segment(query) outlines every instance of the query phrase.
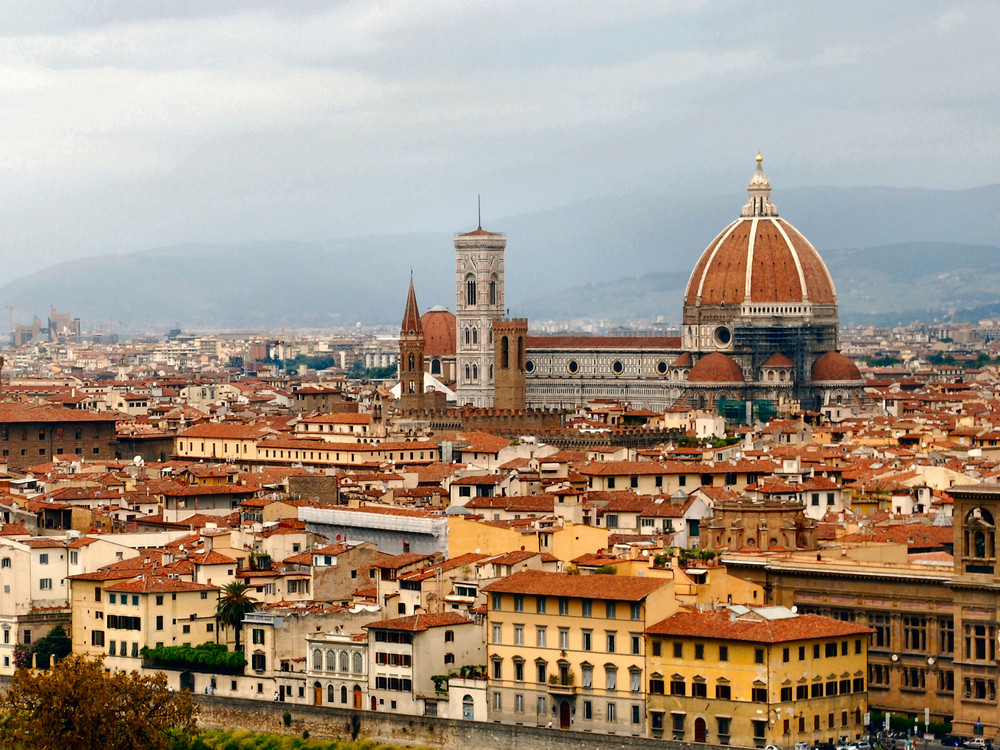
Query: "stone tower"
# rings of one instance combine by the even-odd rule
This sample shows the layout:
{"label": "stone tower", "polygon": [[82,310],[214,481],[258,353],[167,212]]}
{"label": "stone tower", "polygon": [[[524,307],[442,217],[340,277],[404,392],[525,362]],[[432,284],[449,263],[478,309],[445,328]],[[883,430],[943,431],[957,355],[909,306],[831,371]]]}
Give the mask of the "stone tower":
{"label": "stone tower", "polygon": [[499,318],[493,321],[492,327],[494,344],[494,407],[502,409],[524,410],[526,406],[526,386],[525,349],[528,327],[527,318]]}
{"label": "stone tower", "polygon": [[425,341],[419,313],[411,274],[408,296],[401,327],[399,343],[400,351],[399,361],[400,395],[400,406],[403,412],[423,409],[425,404],[424,391],[424,366],[423,362]]}
{"label": "stone tower", "polygon": [[470,404],[476,407],[491,407],[494,402],[494,348],[492,322],[504,316],[504,252],[507,239],[505,235],[486,231],[480,227],[473,231],[456,235],[454,241],[456,256],[456,330],[457,346],[456,399],[459,406]]}

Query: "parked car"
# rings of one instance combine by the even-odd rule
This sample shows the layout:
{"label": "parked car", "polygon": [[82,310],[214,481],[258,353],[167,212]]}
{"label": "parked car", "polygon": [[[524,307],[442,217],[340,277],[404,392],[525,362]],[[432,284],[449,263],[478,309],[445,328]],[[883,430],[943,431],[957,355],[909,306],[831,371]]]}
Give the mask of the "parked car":
{"label": "parked car", "polygon": [[984,750],[987,746],[986,740],[982,737],[974,737],[964,742],[962,746],[967,748],[971,748],[974,750]]}

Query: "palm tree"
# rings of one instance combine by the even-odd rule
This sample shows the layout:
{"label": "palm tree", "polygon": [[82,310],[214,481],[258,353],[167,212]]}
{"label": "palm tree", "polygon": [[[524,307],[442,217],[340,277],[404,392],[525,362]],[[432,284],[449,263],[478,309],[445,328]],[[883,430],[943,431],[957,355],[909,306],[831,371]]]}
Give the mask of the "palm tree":
{"label": "palm tree", "polygon": [[231,627],[235,629],[236,643],[236,651],[242,650],[240,640],[242,624],[246,614],[255,611],[258,606],[258,602],[248,595],[249,587],[244,581],[233,581],[223,587],[218,601],[216,618],[220,626]]}

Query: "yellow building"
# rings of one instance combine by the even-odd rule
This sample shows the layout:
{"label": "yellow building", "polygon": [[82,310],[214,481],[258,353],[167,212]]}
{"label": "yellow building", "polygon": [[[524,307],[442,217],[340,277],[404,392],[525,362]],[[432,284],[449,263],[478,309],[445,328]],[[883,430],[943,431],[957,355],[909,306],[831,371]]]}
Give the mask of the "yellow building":
{"label": "yellow building", "polygon": [[217,641],[215,614],[218,598],[219,587],[146,573],[124,577],[121,572],[101,571],[72,577],[72,646],[75,653],[106,656],[105,666],[112,669],[137,670],[143,665],[139,651],[144,647],[191,645]]}
{"label": "yellow building", "polygon": [[676,610],[672,582],[666,579],[609,575],[574,575],[526,569],[483,588],[487,596],[489,720],[588,731],[646,736],[646,713],[644,629]]}
{"label": "yellow building", "polygon": [[731,605],[717,610],[678,612],[645,630],[647,651],[649,734],[655,738],[755,747],[771,744],[790,749],[797,743],[815,744],[860,737],[864,730],[863,715],[867,709],[866,672],[869,627],[810,614],[799,615],[783,607],[751,607]]}
{"label": "yellow building", "polygon": [[608,547],[608,529],[582,524],[576,524],[556,518],[526,519],[499,522],[476,520],[456,515],[448,517],[448,557],[456,557],[473,552],[489,555],[503,554],[519,550],[552,554],[560,560],[567,561]]}

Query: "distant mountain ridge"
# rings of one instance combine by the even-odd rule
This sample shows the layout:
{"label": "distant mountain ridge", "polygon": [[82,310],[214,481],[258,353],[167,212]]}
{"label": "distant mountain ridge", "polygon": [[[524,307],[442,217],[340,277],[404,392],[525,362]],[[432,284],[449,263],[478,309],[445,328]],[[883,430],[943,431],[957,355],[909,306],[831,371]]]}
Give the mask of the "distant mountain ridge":
{"label": "distant mountain ridge", "polygon": [[[19,304],[14,320],[27,323],[33,313],[43,317],[50,305],[81,318],[85,329],[99,329],[112,320],[124,331],[161,330],[178,323],[185,329],[274,329],[399,323],[405,300],[408,273],[412,267],[420,309],[440,304],[454,309],[454,255],[451,232],[359,237],[319,242],[272,242],[180,245],[62,263],[0,287],[1,304]],[[831,268],[844,321],[892,321],[970,315],[1000,307],[1000,247],[1000,185],[957,191],[875,188],[802,188],[773,192],[779,211],[812,241]],[[486,228],[507,233],[506,299],[512,313],[538,320],[680,318],[682,291],[696,259],[716,234],[738,215],[744,199],[736,193],[725,196],[612,196],[490,222]]]}

